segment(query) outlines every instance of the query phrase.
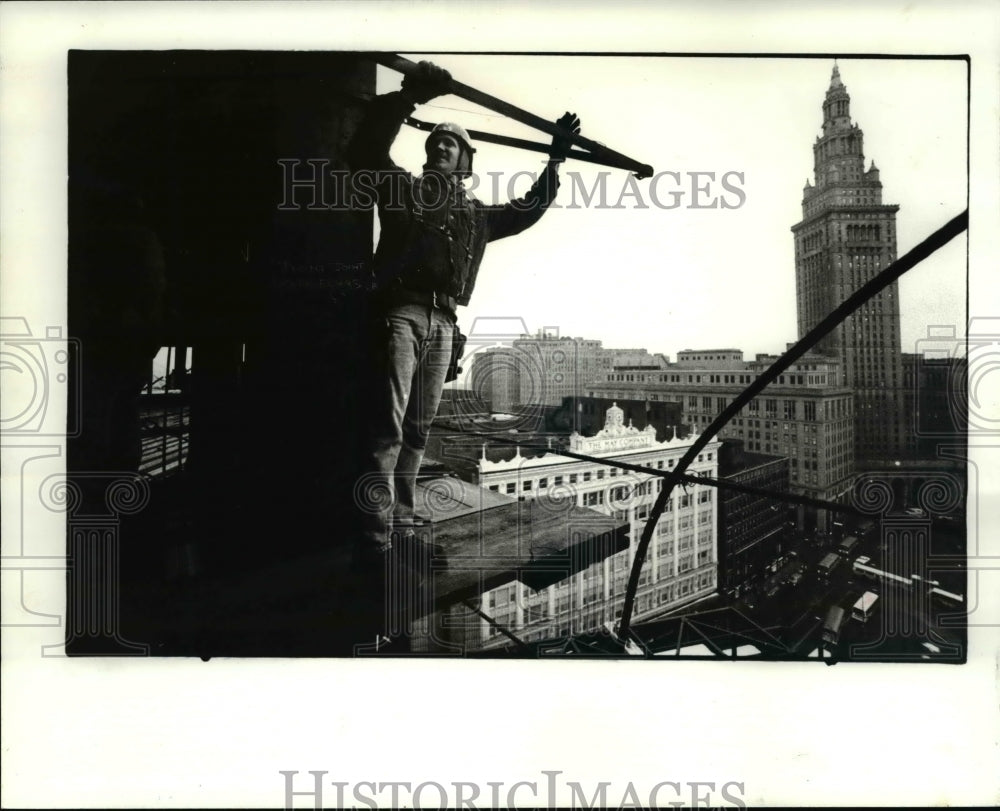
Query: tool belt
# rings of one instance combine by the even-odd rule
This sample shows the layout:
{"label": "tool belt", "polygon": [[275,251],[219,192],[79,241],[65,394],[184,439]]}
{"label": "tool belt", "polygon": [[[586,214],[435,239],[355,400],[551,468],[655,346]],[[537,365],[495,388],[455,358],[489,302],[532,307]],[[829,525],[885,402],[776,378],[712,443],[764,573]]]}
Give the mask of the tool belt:
{"label": "tool belt", "polygon": [[390,306],[402,304],[414,304],[432,307],[443,310],[455,317],[457,302],[454,297],[442,293],[417,291],[399,286],[393,286],[384,291],[381,298],[386,306]]}
{"label": "tool belt", "polygon": [[456,380],[463,370],[459,363],[463,356],[467,338],[460,330],[457,324],[455,324],[452,338],[449,365],[444,382],[448,383]]}

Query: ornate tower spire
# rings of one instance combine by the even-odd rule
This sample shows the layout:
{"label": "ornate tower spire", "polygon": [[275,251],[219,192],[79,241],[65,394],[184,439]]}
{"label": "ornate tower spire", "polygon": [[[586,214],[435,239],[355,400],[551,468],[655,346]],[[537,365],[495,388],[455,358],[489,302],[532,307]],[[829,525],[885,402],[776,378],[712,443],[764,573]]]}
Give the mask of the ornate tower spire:
{"label": "ornate tower spire", "polygon": [[[866,172],[861,129],[850,120],[850,98],[835,62],[823,103],[822,133],[813,144],[815,185],[803,188],[802,220],[792,228],[795,238],[797,304],[799,335],[804,335],[853,292],[896,258],[895,216],[898,206],[883,204],[880,174],[873,162]],[[902,384],[898,288],[895,282],[828,333],[817,346],[818,351],[840,358],[844,382],[855,389],[855,447],[857,459],[892,459],[904,443],[899,389]]]}
{"label": "ornate tower spire", "polygon": [[841,79],[838,66],[835,64],[833,68],[830,85],[826,93],[826,97],[823,105],[824,113],[823,130],[825,135],[833,129],[841,130],[850,128],[850,115],[849,111],[850,97]]}
{"label": "ornate tower spire", "polygon": [[814,169],[816,190],[821,189],[830,185],[858,181],[864,171],[863,134],[859,127],[851,123],[850,112],[850,97],[840,77],[839,67],[834,64],[830,84],[823,103],[822,133],[814,145]]}

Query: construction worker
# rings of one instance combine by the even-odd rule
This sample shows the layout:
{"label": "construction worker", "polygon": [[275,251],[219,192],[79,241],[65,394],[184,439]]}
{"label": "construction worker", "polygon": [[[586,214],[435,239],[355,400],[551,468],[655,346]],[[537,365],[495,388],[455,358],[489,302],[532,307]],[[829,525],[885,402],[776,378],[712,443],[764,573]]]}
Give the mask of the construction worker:
{"label": "construction worker", "polygon": [[[554,137],[549,161],[525,197],[502,205],[486,206],[464,189],[463,180],[472,174],[475,150],[467,133],[459,124],[439,123],[426,139],[424,172],[416,178],[393,163],[388,153],[404,119],[420,104],[449,92],[450,73],[430,63],[421,61],[417,73],[405,76],[401,90],[373,98],[348,152],[358,188],[373,189],[379,212],[380,236],[374,259],[373,353],[375,358],[362,478],[356,491],[365,524],[353,556],[357,569],[385,569],[387,560],[435,559],[441,567],[440,549],[427,549],[414,532],[416,478],[445,383],[464,342],[456,326],[456,307],[469,304],[487,242],[519,233],[538,221],[555,197],[559,182],[556,170],[570,149],[570,141]],[[577,134],[581,126],[575,114],[567,113],[556,123]]]}

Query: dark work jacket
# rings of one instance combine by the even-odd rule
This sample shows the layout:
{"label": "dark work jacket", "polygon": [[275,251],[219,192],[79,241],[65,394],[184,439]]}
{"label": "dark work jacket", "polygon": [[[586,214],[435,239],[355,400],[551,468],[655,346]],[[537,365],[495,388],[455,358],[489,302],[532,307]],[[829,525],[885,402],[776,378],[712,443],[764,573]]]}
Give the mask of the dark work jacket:
{"label": "dark work jacket", "polygon": [[487,206],[464,190],[461,184],[432,171],[416,178],[392,162],[388,152],[405,118],[415,107],[400,91],[375,97],[349,148],[348,159],[354,172],[355,199],[363,205],[377,202],[381,229],[379,244],[374,257],[374,272],[377,290],[399,285],[407,289],[450,295],[461,305],[468,305],[487,242],[519,233],[538,221],[555,196],[558,187],[557,164],[549,163],[524,198],[502,205]]}

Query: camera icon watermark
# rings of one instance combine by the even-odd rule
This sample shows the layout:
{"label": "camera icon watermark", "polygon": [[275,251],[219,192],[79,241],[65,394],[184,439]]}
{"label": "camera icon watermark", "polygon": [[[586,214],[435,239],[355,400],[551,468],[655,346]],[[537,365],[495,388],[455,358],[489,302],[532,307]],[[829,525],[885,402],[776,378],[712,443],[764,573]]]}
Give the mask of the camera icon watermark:
{"label": "camera icon watermark", "polygon": [[[64,336],[62,327],[46,326],[44,336],[36,336],[24,317],[0,317],[0,373],[4,394],[0,406],[0,429],[6,436],[15,435],[74,437],[80,433],[79,419],[80,407],[79,376],[71,373],[79,362],[80,342]],[[56,404],[56,393],[65,385],[68,393],[66,417]]]}
{"label": "camera icon watermark", "polygon": [[541,408],[533,405],[544,400],[545,377],[541,358],[534,344],[524,341],[530,336],[524,319],[519,317],[481,317],[475,319],[469,331],[461,364],[466,373],[460,381],[466,388],[455,390],[466,394],[456,398],[452,421],[473,429],[477,418],[485,407],[493,415],[497,430],[538,431],[543,422]]}
{"label": "camera icon watermark", "polygon": [[1000,366],[1000,318],[975,317],[969,321],[966,340],[955,325],[928,326],[926,337],[916,341],[916,365],[914,369],[914,405],[920,417],[916,422],[915,431],[920,438],[949,440],[960,432],[979,435],[995,435],[1000,433],[1000,418],[991,406],[996,400],[996,390],[1000,377],[996,373]]}

